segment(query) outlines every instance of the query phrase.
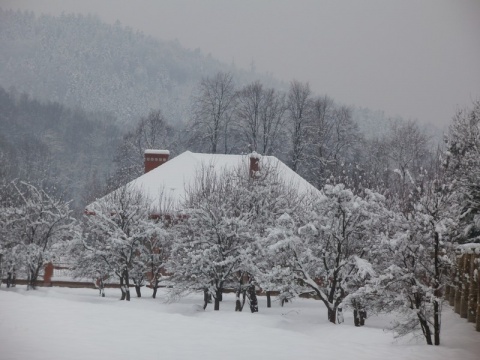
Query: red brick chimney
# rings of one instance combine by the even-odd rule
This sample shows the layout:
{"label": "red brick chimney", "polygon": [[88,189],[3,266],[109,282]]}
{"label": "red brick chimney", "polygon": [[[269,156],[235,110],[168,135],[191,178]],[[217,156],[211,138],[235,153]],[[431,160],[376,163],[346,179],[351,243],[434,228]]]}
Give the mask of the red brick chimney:
{"label": "red brick chimney", "polygon": [[160,150],[146,149],[144,153],[144,161],[145,169],[144,173],[146,173],[156,168],[164,163],[168,161],[169,155],[169,151],[167,150]]}
{"label": "red brick chimney", "polygon": [[250,177],[254,178],[256,174],[260,169],[259,162],[261,157],[262,156],[255,152],[253,152],[249,155],[250,157]]}

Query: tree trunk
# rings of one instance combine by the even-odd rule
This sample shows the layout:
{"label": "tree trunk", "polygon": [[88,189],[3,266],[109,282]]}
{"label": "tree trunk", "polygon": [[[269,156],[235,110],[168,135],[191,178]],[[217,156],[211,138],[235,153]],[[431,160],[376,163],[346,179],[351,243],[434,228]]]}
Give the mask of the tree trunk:
{"label": "tree trunk", "polygon": [[207,289],[204,289],[204,304],[203,309],[205,310],[209,302],[209,294]]}
{"label": "tree trunk", "polygon": [[124,285],[124,281],[123,276],[120,276],[120,284],[121,296],[120,300],[124,300],[126,299],[126,295]]}
{"label": "tree trunk", "polygon": [[240,299],[240,295],[241,291],[240,288],[239,288],[236,293],[236,300],[235,311],[237,311],[241,312],[243,309],[242,310],[242,305]]}
{"label": "tree trunk", "polygon": [[255,286],[253,285],[251,285],[249,289],[250,307],[252,313],[258,312],[258,302],[256,294]]}
{"label": "tree trunk", "polygon": [[101,297],[105,297],[105,293],[104,290],[105,286],[103,280],[104,279],[100,279],[98,283],[99,294]]}
{"label": "tree trunk", "polygon": [[222,291],[221,287],[220,289],[217,289],[215,294],[214,309],[215,311],[219,311],[220,307],[220,300],[222,292]]}
{"label": "tree trunk", "polygon": [[365,324],[365,320],[367,317],[367,313],[365,309],[363,309],[359,311],[360,319],[360,326],[364,326]]}
{"label": "tree trunk", "polygon": [[129,278],[129,274],[127,269],[124,270],[125,282],[125,287],[126,299],[124,300],[130,301],[130,295]]}
{"label": "tree trunk", "polygon": [[333,309],[329,308],[328,309],[328,319],[331,323],[336,324],[336,308]]}
{"label": "tree trunk", "polygon": [[441,324],[440,320],[441,318],[440,309],[440,305],[437,299],[433,301],[434,313],[434,344],[436,345],[440,345],[440,334]]}
{"label": "tree trunk", "polygon": [[420,314],[418,316],[421,327],[425,338],[428,345],[432,345],[431,331],[427,322]]}
{"label": "tree trunk", "polygon": [[267,308],[271,308],[271,292],[269,291],[266,292],[267,304]]}
{"label": "tree trunk", "polygon": [[152,296],[155,300],[156,297],[158,286],[159,281],[157,280],[155,280],[153,287],[153,292]]}
{"label": "tree trunk", "polygon": [[354,309],[354,324],[356,327],[360,326],[360,320],[359,311],[356,309]]}
{"label": "tree trunk", "polygon": [[340,306],[337,310],[337,323],[340,324],[344,322],[343,310]]}
{"label": "tree trunk", "polygon": [[37,273],[33,270],[30,270],[30,273],[28,277],[28,284],[27,289],[31,289],[34,290],[36,289],[36,285],[38,274],[39,273],[35,274]]}

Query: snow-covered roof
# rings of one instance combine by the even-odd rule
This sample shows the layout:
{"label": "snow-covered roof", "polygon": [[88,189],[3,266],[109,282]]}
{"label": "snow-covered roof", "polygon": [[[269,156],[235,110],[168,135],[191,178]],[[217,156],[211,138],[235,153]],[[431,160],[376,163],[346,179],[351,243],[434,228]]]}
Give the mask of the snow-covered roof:
{"label": "snow-covered roof", "polygon": [[[187,189],[193,184],[197,173],[201,168],[207,166],[213,169],[217,173],[227,170],[233,170],[240,166],[249,166],[249,160],[252,154],[244,155],[234,155],[194,153],[187,151],[156,168],[142,175],[131,182],[126,186],[140,191],[151,201],[153,206],[157,206],[162,198],[168,200],[170,204],[170,208],[179,209],[181,204],[185,199]],[[260,169],[264,166],[275,167],[283,180],[298,189],[300,194],[306,194],[317,191],[313,186],[277,158],[273,156],[261,156],[259,161]],[[90,204],[87,209],[92,208],[94,204]]]}

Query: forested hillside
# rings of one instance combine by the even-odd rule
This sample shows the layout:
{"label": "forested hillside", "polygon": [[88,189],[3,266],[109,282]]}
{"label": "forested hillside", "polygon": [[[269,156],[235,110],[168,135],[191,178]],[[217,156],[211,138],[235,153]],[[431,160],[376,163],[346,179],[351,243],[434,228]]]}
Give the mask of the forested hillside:
{"label": "forested hillside", "polygon": [[221,70],[235,72],[238,80],[248,81],[249,73],[236,70],[202,54],[198,49],[193,51],[182,48],[178,43],[157,40],[117,23],[113,25],[102,23],[97,17],[70,14],[57,17],[0,9],[0,85],[7,89],[11,86],[38,99],[58,102],[70,106],[80,106],[86,110],[112,112],[122,125],[136,122],[140,116],[145,115],[152,109],[162,108],[165,115],[173,122],[183,121],[187,117],[189,97],[193,86],[202,78]]}
{"label": "forested hillside", "polygon": [[42,103],[25,95],[17,95],[0,88],[0,177],[2,184],[15,179],[26,181],[46,190],[55,196],[74,201],[73,208],[80,209],[84,202],[91,200],[97,194],[101,192],[106,178],[113,168],[112,160],[114,156],[114,152],[120,141],[121,133],[110,114],[86,112],[80,109],[73,110],[54,102]]}

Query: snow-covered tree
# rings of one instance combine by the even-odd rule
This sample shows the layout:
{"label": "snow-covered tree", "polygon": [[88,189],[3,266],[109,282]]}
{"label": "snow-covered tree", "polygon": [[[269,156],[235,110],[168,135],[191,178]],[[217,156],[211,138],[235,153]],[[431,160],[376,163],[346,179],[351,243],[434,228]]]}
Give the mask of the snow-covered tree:
{"label": "snow-covered tree", "polygon": [[260,163],[259,170],[250,176],[245,176],[244,171],[237,169],[236,177],[237,181],[237,188],[240,193],[239,202],[235,203],[237,213],[241,211],[249,226],[249,236],[243,245],[241,263],[241,269],[237,291],[237,295],[244,294],[256,284],[267,294],[267,307],[271,307],[271,292],[280,290],[283,285],[284,280],[271,274],[272,268],[276,262],[276,258],[268,251],[273,239],[269,235],[271,229],[277,227],[277,219],[284,214],[291,214],[296,217],[301,213],[303,202],[307,194],[299,195],[298,187],[288,181],[278,166],[265,160],[257,154],[249,154]]}
{"label": "snow-covered tree", "polygon": [[[215,302],[214,309],[219,310],[223,290],[226,285],[233,282],[237,273],[241,268],[241,260],[243,255],[244,244],[250,237],[246,215],[237,205],[242,203],[236,177],[235,172],[226,170],[217,174],[210,166],[205,165],[198,172],[194,183],[187,191],[187,198],[185,203],[183,220],[179,221],[175,226],[177,233],[168,267],[168,271],[172,273],[172,280],[175,284],[172,290],[171,296],[178,296],[187,292],[203,290],[205,294],[205,309],[208,303],[208,295],[214,296]],[[244,168],[244,176],[249,176],[248,169]]]}
{"label": "snow-covered tree", "polygon": [[[152,298],[155,298],[161,281],[166,276],[166,264],[170,255],[171,251],[173,236],[166,228],[157,227],[153,236],[147,236],[143,241],[140,248],[140,261],[141,261],[144,279],[149,282],[153,290]],[[172,222],[164,217],[160,217],[154,220],[164,223],[163,224]]]}
{"label": "snow-covered tree", "polygon": [[159,233],[163,233],[163,225],[159,222],[151,219],[151,215],[154,210],[149,201],[142,193],[129,186],[124,186],[89,206],[84,217],[84,227],[83,231],[76,240],[76,245],[84,248],[77,260],[87,271],[86,275],[97,275],[101,278],[114,274],[119,280],[122,294],[121,300],[130,300],[130,281],[132,277],[132,272],[138,276],[136,285],[140,285],[140,280],[147,271],[146,264],[141,256],[142,246]]}
{"label": "snow-covered tree", "polygon": [[447,176],[451,185],[451,191],[455,193],[455,200],[459,205],[457,214],[461,230],[458,239],[459,242],[480,242],[480,186],[478,180],[480,177],[480,101],[476,101],[473,106],[473,109],[460,111],[455,115],[448,135],[446,139],[446,150],[443,156],[444,163]]}
{"label": "snow-covered tree", "polygon": [[431,185],[427,192],[418,202],[415,206],[415,212],[409,216],[399,215],[397,236],[383,244],[387,249],[385,261],[389,264],[379,277],[384,288],[382,306],[400,312],[400,316],[395,321],[393,328],[400,336],[413,333],[420,329],[428,344],[440,345],[441,317],[444,289],[449,277],[449,271],[452,264],[447,252],[451,249],[448,242],[454,224],[449,215],[448,204],[445,199],[449,195],[435,185]]}
{"label": "snow-covered tree", "polygon": [[299,224],[297,232],[289,232],[288,236],[283,236],[284,240],[276,245],[277,251],[283,251],[289,253],[286,266],[291,269],[297,287],[294,291],[298,293],[306,292],[315,294],[327,307],[329,321],[335,324],[337,311],[348,294],[356,290],[359,283],[367,277],[374,275],[374,271],[370,262],[379,243],[383,216],[385,212],[383,196],[366,189],[364,197],[355,195],[340,184],[335,186],[326,185],[323,190],[323,194],[312,201],[311,209],[307,213],[303,224]]}
{"label": "snow-covered tree", "polygon": [[298,285],[293,269],[292,255],[290,247],[293,240],[297,240],[298,224],[294,219],[298,219],[295,215],[302,215],[302,214],[286,212],[278,216],[277,214],[274,224],[268,228],[265,235],[259,239],[259,253],[261,257],[257,267],[257,278],[259,283],[266,293],[267,297],[267,306],[270,307],[270,293],[274,291],[279,292],[279,299],[282,306],[286,300],[293,298],[297,295]]}
{"label": "snow-covered tree", "polygon": [[55,259],[57,255],[55,246],[62,242],[67,240],[75,234],[76,228],[75,220],[71,216],[71,211],[68,203],[53,198],[44,191],[37,188],[30,184],[22,182],[12,182],[11,187],[13,197],[2,209],[2,246],[5,252],[5,261],[9,262],[9,267],[14,268],[18,272],[23,270],[28,280],[28,288],[35,289],[38,279],[47,263]]}

